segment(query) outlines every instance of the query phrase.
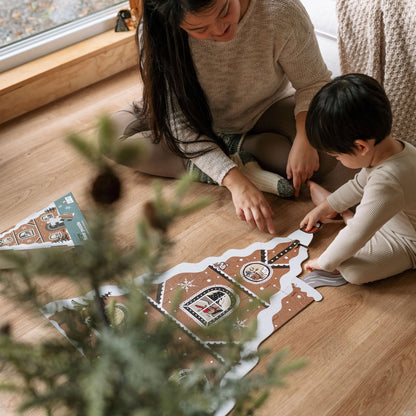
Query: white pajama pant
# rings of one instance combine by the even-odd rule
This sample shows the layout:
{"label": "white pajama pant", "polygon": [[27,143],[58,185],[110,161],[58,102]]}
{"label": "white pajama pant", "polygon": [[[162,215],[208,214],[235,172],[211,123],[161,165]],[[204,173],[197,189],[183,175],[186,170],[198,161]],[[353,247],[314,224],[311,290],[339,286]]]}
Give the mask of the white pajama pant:
{"label": "white pajama pant", "polygon": [[353,257],[345,261],[337,268],[341,273],[345,280],[353,284],[362,284],[387,278],[415,267],[416,254],[403,239],[399,237],[386,227],[382,227]]}

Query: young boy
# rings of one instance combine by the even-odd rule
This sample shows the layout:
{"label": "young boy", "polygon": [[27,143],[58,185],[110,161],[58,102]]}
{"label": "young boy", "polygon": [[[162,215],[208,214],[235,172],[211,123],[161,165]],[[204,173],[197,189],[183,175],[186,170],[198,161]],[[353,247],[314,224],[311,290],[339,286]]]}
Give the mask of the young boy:
{"label": "young boy", "polygon": [[[382,279],[416,267],[416,148],[408,143],[396,140],[391,136],[392,115],[388,98],[379,83],[371,77],[361,74],[350,74],[338,77],[322,88],[311,102],[306,121],[306,131],[310,142],[315,148],[333,155],[345,166],[351,168],[361,168],[354,178],[332,193],[310,181],[311,196],[317,206],[307,214],[299,225],[309,231],[316,222],[341,214],[346,224],[326,250],[317,258],[310,259],[305,265],[306,271],[322,270],[341,274],[344,279],[353,284],[361,284]],[[355,215],[348,209],[358,204]]]}

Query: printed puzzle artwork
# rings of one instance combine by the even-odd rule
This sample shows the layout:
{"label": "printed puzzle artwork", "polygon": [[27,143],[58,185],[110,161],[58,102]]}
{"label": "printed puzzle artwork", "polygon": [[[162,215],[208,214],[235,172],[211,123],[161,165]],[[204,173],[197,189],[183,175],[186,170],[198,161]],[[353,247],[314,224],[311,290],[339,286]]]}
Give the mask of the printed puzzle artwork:
{"label": "printed puzzle artwork", "polygon": [[[253,340],[245,345],[244,356],[256,351],[262,342],[311,303],[322,299],[321,294],[313,287],[297,277],[302,272],[301,263],[308,258],[307,248],[314,235],[298,230],[286,237],[277,237],[265,243],[255,243],[243,249],[228,251],[219,257],[209,257],[198,263],[182,263],[160,275],[154,283],[154,290],[146,296],[150,306],[149,319],[169,316],[178,326],[177,340],[191,340],[199,345],[203,351],[206,364],[224,361],[220,351],[226,340],[216,339],[208,329],[224,319],[233,319],[236,332],[245,327],[253,320],[257,320],[257,331]],[[88,326],[88,306],[94,298],[94,293],[90,292],[84,296],[52,302],[42,308],[43,315],[76,347],[80,346],[67,324],[70,316],[80,325]],[[111,300],[115,300],[117,321],[121,324],[129,310],[123,290],[116,286],[102,286],[99,291],[106,306]],[[225,377],[241,378],[258,363],[242,359]],[[217,416],[226,414],[233,408],[233,402],[218,411]],[[173,310],[173,297],[178,295],[178,288],[181,298]],[[136,283],[140,284],[145,276],[136,277]],[[91,334],[91,349],[94,343],[94,334]]]}
{"label": "printed puzzle artwork", "polygon": [[[223,341],[211,337],[206,329],[226,318],[233,319],[233,311],[239,310],[238,319],[234,324],[236,328],[247,326],[252,319],[257,319],[259,331],[257,339],[257,346],[265,339],[304,308],[315,300],[321,300],[321,294],[296,277],[301,271],[301,264],[307,257],[307,247],[313,235],[299,231],[286,238],[277,237],[266,243],[255,243],[243,250],[230,250],[218,258],[210,257],[197,264],[183,263],[162,274],[154,283],[155,287],[153,293],[148,296],[148,300],[158,312],[172,317],[181,329],[193,338],[218,360],[223,361],[219,350]],[[178,308],[172,311],[172,299],[178,288],[183,288]],[[254,311],[250,304],[257,304]]]}
{"label": "printed puzzle artwork", "polygon": [[79,245],[87,239],[87,225],[84,217],[78,206],[71,192],[50,204],[42,210],[35,213],[26,218],[13,227],[0,234],[0,250],[10,250],[8,249],[20,250],[42,248],[57,246],[70,246]]}

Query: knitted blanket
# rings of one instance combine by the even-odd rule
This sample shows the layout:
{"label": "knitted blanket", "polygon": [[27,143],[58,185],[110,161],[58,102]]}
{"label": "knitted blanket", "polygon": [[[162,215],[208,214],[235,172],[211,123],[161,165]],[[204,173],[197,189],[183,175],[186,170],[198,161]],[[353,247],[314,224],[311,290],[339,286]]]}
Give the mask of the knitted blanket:
{"label": "knitted blanket", "polygon": [[338,41],[341,69],[342,73],[359,72],[369,75],[377,79],[385,89],[392,105],[393,117],[393,136],[416,145],[416,0],[337,0],[338,34]]}

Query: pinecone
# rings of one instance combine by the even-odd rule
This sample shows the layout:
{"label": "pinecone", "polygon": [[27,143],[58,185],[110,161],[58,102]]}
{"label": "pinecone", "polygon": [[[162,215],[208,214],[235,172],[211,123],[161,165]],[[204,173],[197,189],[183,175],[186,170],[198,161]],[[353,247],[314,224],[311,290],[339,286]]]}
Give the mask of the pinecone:
{"label": "pinecone", "polygon": [[95,179],[93,183],[91,193],[94,200],[97,204],[105,205],[109,205],[114,203],[120,198],[121,192],[121,182],[119,178],[114,173],[111,169],[105,171],[100,173]]}

